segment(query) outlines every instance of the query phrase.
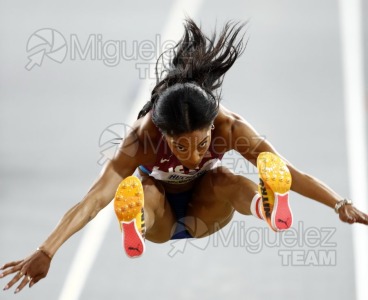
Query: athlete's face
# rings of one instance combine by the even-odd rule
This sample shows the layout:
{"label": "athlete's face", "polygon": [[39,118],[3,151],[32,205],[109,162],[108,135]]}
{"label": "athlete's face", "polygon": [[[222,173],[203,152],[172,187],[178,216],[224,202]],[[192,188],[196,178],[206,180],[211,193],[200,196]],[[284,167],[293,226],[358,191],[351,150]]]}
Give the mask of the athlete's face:
{"label": "athlete's face", "polygon": [[199,165],[207,151],[209,147],[211,140],[211,127],[204,129],[195,131],[177,136],[173,136],[165,135],[166,140],[172,152],[183,165],[185,167],[189,169],[195,169]]}

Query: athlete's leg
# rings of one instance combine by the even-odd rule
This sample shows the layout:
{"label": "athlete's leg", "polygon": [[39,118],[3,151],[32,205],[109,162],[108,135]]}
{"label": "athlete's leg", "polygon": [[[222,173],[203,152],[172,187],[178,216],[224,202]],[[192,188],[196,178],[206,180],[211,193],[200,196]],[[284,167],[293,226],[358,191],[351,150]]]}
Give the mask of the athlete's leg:
{"label": "athlete's leg", "polygon": [[162,243],[171,239],[172,229],[176,221],[174,215],[168,202],[165,197],[165,193],[164,189],[160,183],[156,180],[151,177],[147,176],[142,176],[142,183],[144,191],[144,196],[145,200],[144,209],[146,228],[146,239],[156,243]]}
{"label": "athlete's leg", "polygon": [[145,250],[144,238],[157,243],[161,243],[170,239],[171,235],[171,228],[173,227],[175,220],[169,204],[166,202],[164,188],[154,179],[147,176],[142,176],[142,181],[134,176],[129,176],[120,183],[115,195],[114,203],[114,207],[122,232],[122,239],[123,247],[127,255],[132,258],[141,256]]}
{"label": "athlete's leg", "polygon": [[[195,225],[204,223],[207,230],[188,224],[188,229],[196,228],[195,237],[200,237],[206,235],[205,231],[209,234],[211,234],[225,226],[232,218],[234,210],[244,215],[251,215],[250,205],[252,200],[257,193],[258,185],[241,175],[236,175],[228,169],[224,167],[220,167],[208,172],[197,181],[193,196],[188,211],[188,216],[192,216],[202,221]],[[194,218],[188,218],[189,221]]]}
{"label": "athlete's leg", "polygon": [[[222,167],[212,170],[205,174],[197,183],[188,215],[196,217],[203,221],[209,234],[213,233],[223,227],[230,221],[235,210],[242,214],[246,215],[253,214],[258,217],[267,221],[268,225],[275,231],[287,230],[292,225],[292,214],[289,204],[288,197],[291,184],[291,175],[286,165],[279,157],[272,153],[265,152],[260,154],[257,163],[260,175],[260,187],[243,176],[233,174],[229,169]],[[198,229],[194,236],[203,236],[204,231],[203,227]],[[191,226],[188,224],[188,228],[196,228],[196,226]],[[262,195],[262,201],[259,199]],[[260,194],[256,191],[259,190]]]}

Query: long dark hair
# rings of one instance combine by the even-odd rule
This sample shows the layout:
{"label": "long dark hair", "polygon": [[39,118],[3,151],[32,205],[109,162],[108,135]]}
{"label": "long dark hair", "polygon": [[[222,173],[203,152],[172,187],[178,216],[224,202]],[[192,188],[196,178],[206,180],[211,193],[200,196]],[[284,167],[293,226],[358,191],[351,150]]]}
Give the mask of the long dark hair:
{"label": "long dark hair", "polygon": [[[218,39],[215,32],[211,39],[204,35],[200,28],[189,18],[185,20],[183,37],[171,50],[172,56],[167,63],[164,59],[168,52],[161,54],[156,64],[156,84],[151,94],[151,98],[139,113],[138,118],[144,117],[153,108],[152,117],[153,122],[164,134],[179,135],[210,126],[218,112],[221,93],[220,89],[225,74],[244,51],[243,35],[238,42],[237,38],[245,23],[241,24],[232,22],[226,23]],[[158,71],[161,66],[161,72]]]}

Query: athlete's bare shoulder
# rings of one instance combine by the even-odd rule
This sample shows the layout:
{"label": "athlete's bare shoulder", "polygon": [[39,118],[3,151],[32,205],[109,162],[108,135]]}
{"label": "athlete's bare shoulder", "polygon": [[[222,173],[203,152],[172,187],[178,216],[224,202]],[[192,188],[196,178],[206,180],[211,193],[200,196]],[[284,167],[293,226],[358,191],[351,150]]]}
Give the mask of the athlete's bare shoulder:
{"label": "athlete's bare shoulder", "polygon": [[214,125],[215,127],[212,136],[213,142],[215,149],[218,153],[224,153],[232,149],[232,133],[233,127],[238,116],[226,108],[224,106],[220,105],[219,111],[214,121]]}
{"label": "athlete's bare shoulder", "polygon": [[218,114],[214,122],[215,128],[217,129],[216,131],[217,135],[221,135],[223,137],[229,137],[229,135],[233,134],[235,129],[243,124],[246,124],[246,121],[239,115],[233,112],[226,108],[222,105],[220,105],[219,113]]}
{"label": "athlete's bare shoulder", "polygon": [[244,120],[241,116],[233,112],[226,108],[222,105],[220,105],[219,112],[215,120],[215,127],[217,123],[218,126],[233,126],[237,121]]}
{"label": "athlete's bare shoulder", "polygon": [[117,169],[121,169],[128,165],[132,165],[136,167],[139,165],[155,162],[157,151],[157,146],[160,140],[161,136],[160,132],[151,120],[150,112],[147,115],[135,121],[132,125],[130,130],[124,137],[114,158],[114,163]]}
{"label": "athlete's bare shoulder", "polygon": [[238,151],[244,151],[244,149],[240,149],[239,145],[241,144],[250,145],[255,143],[255,141],[259,139],[259,135],[251,125],[241,116],[229,110],[221,105],[219,112],[216,118],[214,123],[215,127],[215,136],[218,138],[223,138],[226,142],[227,147],[227,151],[234,149]]}
{"label": "athlete's bare shoulder", "polygon": [[140,140],[140,141],[145,142],[145,139],[149,138],[151,142],[158,142],[160,139],[162,135],[158,128],[156,126],[153,122],[151,116],[151,112],[149,112],[143,117],[137,120],[136,121],[133,125],[133,129],[137,135]]}

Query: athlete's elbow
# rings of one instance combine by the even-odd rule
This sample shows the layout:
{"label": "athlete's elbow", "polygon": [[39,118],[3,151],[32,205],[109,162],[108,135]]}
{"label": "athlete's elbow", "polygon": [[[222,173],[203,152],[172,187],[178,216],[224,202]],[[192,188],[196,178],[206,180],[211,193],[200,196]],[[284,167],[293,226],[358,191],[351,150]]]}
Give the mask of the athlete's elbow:
{"label": "athlete's elbow", "polygon": [[96,217],[97,215],[107,204],[103,199],[102,197],[96,194],[91,195],[87,194],[85,198],[78,204],[80,207],[81,211],[83,211],[82,215],[85,220],[83,220],[87,223]]}
{"label": "athlete's elbow", "polygon": [[91,202],[92,205],[91,210],[91,217],[93,218],[103,209],[110,203],[112,199],[106,195],[102,193],[98,193],[94,195],[93,194],[93,198]]}

